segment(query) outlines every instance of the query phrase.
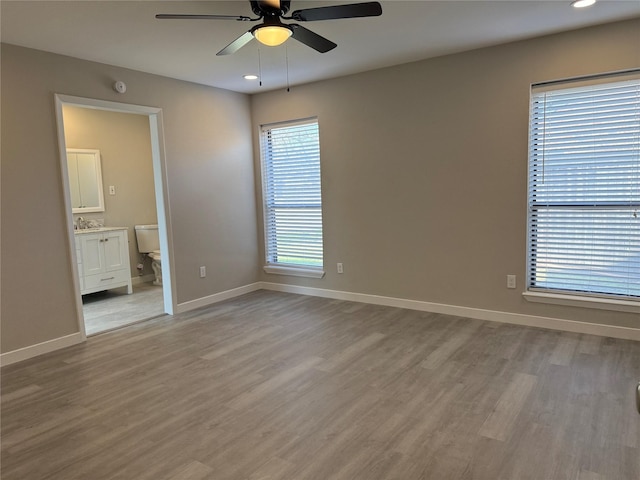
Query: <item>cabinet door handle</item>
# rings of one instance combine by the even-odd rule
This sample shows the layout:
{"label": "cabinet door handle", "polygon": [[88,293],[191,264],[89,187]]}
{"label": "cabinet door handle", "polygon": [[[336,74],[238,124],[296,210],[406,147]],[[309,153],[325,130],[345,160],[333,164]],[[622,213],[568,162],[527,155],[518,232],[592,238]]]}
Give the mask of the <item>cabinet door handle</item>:
{"label": "cabinet door handle", "polygon": [[103,240],[106,242],[108,242],[109,239],[107,238]]}
{"label": "cabinet door handle", "polygon": [[104,239],[100,239],[99,242],[104,242]]}
{"label": "cabinet door handle", "polygon": [[110,278],[105,278],[101,279],[101,281],[105,281],[112,280],[116,277],[108,277]]}

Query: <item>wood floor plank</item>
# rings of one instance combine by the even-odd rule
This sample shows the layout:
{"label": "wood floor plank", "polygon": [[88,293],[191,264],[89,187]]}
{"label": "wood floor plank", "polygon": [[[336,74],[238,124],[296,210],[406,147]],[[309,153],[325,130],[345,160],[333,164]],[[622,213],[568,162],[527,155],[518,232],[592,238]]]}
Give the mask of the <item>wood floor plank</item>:
{"label": "wood floor plank", "polygon": [[408,456],[414,456],[423,446],[432,432],[436,423],[440,421],[445,416],[448,409],[460,394],[463,388],[463,384],[456,384],[451,388],[437,393],[434,400],[428,402],[425,406],[433,415],[428,415],[420,421],[415,421],[413,417],[407,422],[406,429],[401,436],[398,445],[394,447],[394,450]]}
{"label": "wood floor plank", "polygon": [[479,322],[469,322],[471,325],[465,325],[465,328],[451,336],[448,340],[433,351],[422,363],[423,368],[430,369],[436,369],[441,365],[452,355],[466,344],[472,337],[475,331],[480,327],[481,323]]}
{"label": "wood floor plank", "polygon": [[206,360],[213,360],[229,353],[237,349],[248,345],[256,341],[273,334],[278,331],[280,327],[275,326],[270,328],[261,328],[249,333],[241,335],[236,339],[223,346],[219,345],[212,347],[210,352],[206,353],[199,358]]}
{"label": "wood floor plank", "polygon": [[168,480],[204,480],[211,477],[214,472],[211,468],[197,461],[194,461],[179,469],[168,477]]}
{"label": "wood floor plank", "polygon": [[267,480],[279,478],[283,478],[283,476],[293,469],[293,465],[277,457],[272,457],[255,471],[251,475],[247,480]]}
{"label": "wood floor plank", "polygon": [[640,476],[640,416],[635,412],[633,389],[640,378],[640,343],[629,341],[487,322],[416,311],[277,292],[259,291],[172,317],[163,317],[90,338],[87,342],[1,369],[2,431],[0,475],[3,480],[366,480],[637,480]]}
{"label": "wood floor plank", "polygon": [[297,377],[304,374],[311,368],[323,361],[323,359],[318,357],[310,357],[301,363],[293,366],[280,373],[260,384],[254,388],[232,399],[228,404],[230,408],[242,410],[254,403],[260,402],[263,398],[276,390],[281,388],[289,382],[293,380]]}
{"label": "wood floor plank", "polygon": [[596,355],[599,353],[602,337],[597,336],[593,335],[583,335],[578,347],[579,354],[580,353],[591,355]]}
{"label": "wood floor plank", "polygon": [[318,368],[322,371],[329,371],[340,366],[348,363],[355,357],[374,345],[385,337],[385,335],[378,332],[373,332],[349,346],[339,353],[331,358]]}
{"label": "wood floor plank", "polygon": [[578,473],[576,480],[603,480],[604,477],[594,472],[592,472],[583,470]]}
{"label": "wood floor plank", "polygon": [[561,335],[549,361],[551,364],[558,365],[568,366],[571,362],[575,350],[578,344],[577,334],[572,334],[566,333]]}
{"label": "wood floor plank", "polygon": [[516,373],[497,403],[494,410],[486,420],[479,432],[480,435],[502,441],[505,441],[509,436],[513,427],[516,418],[521,412],[531,392],[537,381],[537,377],[528,374]]}
{"label": "wood floor plank", "polygon": [[23,399],[28,396],[41,390],[41,386],[32,384],[17,389],[11,392],[3,392],[2,397],[3,402],[9,402],[14,401],[19,399]]}

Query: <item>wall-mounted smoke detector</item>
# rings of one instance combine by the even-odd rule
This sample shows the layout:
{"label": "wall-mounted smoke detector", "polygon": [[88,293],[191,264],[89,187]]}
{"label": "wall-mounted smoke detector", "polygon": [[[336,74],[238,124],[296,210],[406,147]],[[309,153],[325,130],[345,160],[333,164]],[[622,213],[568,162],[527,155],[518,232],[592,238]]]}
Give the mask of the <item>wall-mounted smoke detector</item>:
{"label": "wall-mounted smoke detector", "polygon": [[125,93],[127,88],[125,83],[121,81],[116,81],[113,85],[113,89],[117,92],[122,94]]}

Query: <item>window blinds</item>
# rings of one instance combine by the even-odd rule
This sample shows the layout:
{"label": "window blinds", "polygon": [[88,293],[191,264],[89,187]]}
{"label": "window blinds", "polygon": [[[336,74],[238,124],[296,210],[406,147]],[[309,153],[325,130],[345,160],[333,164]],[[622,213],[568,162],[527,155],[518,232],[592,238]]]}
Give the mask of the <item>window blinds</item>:
{"label": "window blinds", "polygon": [[323,267],[323,245],[319,138],[318,124],[316,120],[310,120],[283,124],[262,126],[261,145],[262,153],[266,244],[267,264],[319,267]]}
{"label": "window blinds", "polygon": [[543,91],[532,90],[530,113],[528,206],[529,210],[528,281],[530,290],[554,291],[622,297],[626,299],[640,299],[640,78],[629,80],[595,84],[577,87]]}

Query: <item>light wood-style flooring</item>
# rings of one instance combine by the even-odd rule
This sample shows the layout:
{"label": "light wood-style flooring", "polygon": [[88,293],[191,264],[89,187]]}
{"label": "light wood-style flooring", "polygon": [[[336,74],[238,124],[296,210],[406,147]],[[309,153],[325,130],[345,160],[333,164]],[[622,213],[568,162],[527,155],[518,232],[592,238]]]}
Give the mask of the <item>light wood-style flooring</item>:
{"label": "light wood-style flooring", "polygon": [[374,480],[378,479],[489,480],[640,480],[640,415],[636,414],[633,392],[640,375],[640,343],[636,342],[488,322],[408,310],[275,292],[260,291],[174,317],[166,316],[94,337],[85,343],[2,369],[2,480],[205,480]]}
{"label": "light wood-style flooring", "polygon": [[127,295],[126,288],[112,289],[82,296],[83,304],[83,311],[86,335],[92,335],[107,331],[164,314],[164,304],[162,286],[156,286],[150,283],[141,283],[133,286],[133,294]]}

